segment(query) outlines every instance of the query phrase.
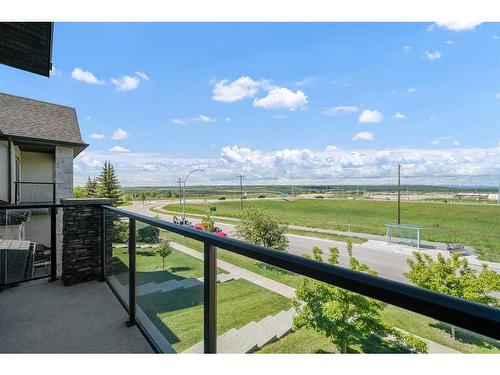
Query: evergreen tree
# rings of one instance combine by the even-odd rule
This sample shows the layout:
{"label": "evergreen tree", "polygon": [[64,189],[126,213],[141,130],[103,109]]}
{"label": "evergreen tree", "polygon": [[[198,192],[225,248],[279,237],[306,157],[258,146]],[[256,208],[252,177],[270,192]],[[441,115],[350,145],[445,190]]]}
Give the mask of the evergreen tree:
{"label": "evergreen tree", "polygon": [[100,175],[97,179],[98,183],[98,196],[100,197],[114,199],[116,203],[121,201],[122,194],[119,181],[116,175],[113,167],[110,161],[105,161],[103,168]]}
{"label": "evergreen tree", "polygon": [[92,179],[89,176],[86,184],[84,188],[84,193],[85,197],[90,197],[90,198],[99,196],[98,195],[98,183],[96,178]]}

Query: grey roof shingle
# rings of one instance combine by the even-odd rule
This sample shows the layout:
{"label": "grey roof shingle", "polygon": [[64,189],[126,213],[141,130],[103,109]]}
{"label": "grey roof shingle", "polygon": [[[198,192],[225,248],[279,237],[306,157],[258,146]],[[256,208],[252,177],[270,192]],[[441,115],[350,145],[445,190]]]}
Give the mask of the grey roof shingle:
{"label": "grey roof shingle", "polygon": [[86,145],[82,140],[78,123],[76,112],[74,108],[48,103],[27,98],[10,95],[11,94],[0,93],[0,134],[12,136],[27,137],[48,141],[63,142],[68,143],[81,144],[85,149]]}

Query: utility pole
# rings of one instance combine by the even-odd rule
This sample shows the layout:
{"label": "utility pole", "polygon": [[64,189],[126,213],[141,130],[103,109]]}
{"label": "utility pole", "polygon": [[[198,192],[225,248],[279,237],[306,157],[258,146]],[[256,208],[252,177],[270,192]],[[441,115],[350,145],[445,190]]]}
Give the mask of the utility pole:
{"label": "utility pole", "polygon": [[243,196],[242,181],[244,177],[243,175],[240,175],[238,176],[240,180],[240,211],[244,210],[243,209]]}
{"label": "utility pole", "polygon": [[400,224],[400,172],[401,166],[399,162],[398,163],[398,177],[397,196],[397,224]]}
{"label": "utility pole", "polygon": [[180,178],[178,178],[177,182],[179,186],[179,204],[182,205],[182,179]]}

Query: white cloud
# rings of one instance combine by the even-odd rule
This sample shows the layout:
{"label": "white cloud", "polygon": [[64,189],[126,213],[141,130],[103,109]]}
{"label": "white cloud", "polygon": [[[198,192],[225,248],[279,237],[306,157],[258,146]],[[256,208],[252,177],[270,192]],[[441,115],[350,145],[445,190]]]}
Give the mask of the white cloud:
{"label": "white cloud", "polygon": [[125,139],[129,137],[128,133],[124,130],[120,128],[113,133],[111,139],[116,140],[121,140]]}
{"label": "white cloud", "polygon": [[379,123],[383,122],[383,114],[380,112],[376,110],[371,110],[367,109],[363,111],[362,112],[358,119],[359,123]]}
{"label": "white cloud", "polygon": [[195,116],[194,121],[207,122],[207,123],[211,122],[215,122],[216,121],[215,119],[208,116],[201,114],[199,114]]}
{"label": "white cloud", "polygon": [[52,65],[52,67],[50,71],[50,75],[51,77],[56,76],[62,76],[62,71],[61,71],[57,69],[56,69],[55,65]]}
{"label": "white cloud", "polygon": [[118,91],[129,91],[138,88],[140,81],[138,77],[126,75],[120,78],[116,79],[112,77],[111,82],[115,87],[117,92]]}
{"label": "white cloud", "polygon": [[360,109],[356,106],[345,105],[343,106],[338,106],[332,107],[325,109],[322,113],[325,115],[330,116],[334,116],[339,114],[348,113],[353,113],[358,111]]}
{"label": "white cloud", "polygon": [[440,28],[445,28],[452,31],[456,31],[473,30],[478,26],[482,23],[481,22],[467,21],[448,21],[446,22],[437,22],[428,27],[428,31],[430,31],[437,27]]}
{"label": "white cloud", "polygon": [[126,153],[130,152],[130,150],[121,146],[117,145],[109,149],[108,151],[112,152],[121,153]]}
{"label": "white cloud", "polygon": [[189,123],[188,120],[176,118],[174,118],[170,121],[173,123],[177,125],[187,125]]}
{"label": "white cloud", "polygon": [[395,112],[395,115],[394,113],[393,118],[398,120],[403,119],[407,118],[406,117],[406,115],[405,115],[400,112]]}
{"label": "white cloud", "polygon": [[453,145],[455,146],[459,146],[461,144],[457,141],[453,141]]}
{"label": "white cloud", "polygon": [[352,137],[352,140],[356,141],[360,140],[369,141],[373,141],[375,138],[373,134],[374,133],[363,131],[365,132],[360,132],[356,134]]}
{"label": "white cloud", "polygon": [[425,51],[425,58],[430,60],[434,60],[439,59],[442,57],[441,53],[438,51],[433,52]]}
{"label": "white cloud", "polygon": [[449,45],[453,45],[455,43],[451,40],[448,40],[444,42]]}
{"label": "white cloud", "polygon": [[135,71],[136,76],[143,80],[148,81],[149,81],[150,78],[149,77],[146,73],[139,71]]}
{"label": "white cloud", "polygon": [[192,176],[194,184],[227,185],[234,182],[235,176],[242,172],[246,177],[246,181],[251,184],[271,184],[290,183],[292,176],[297,184],[394,184],[396,175],[395,166],[400,161],[404,166],[404,177],[411,184],[459,184],[470,185],[487,184],[496,186],[498,177],[497,167],[500,163],[499,142],[497,147],[470,149],[457,148],[437,149],[379,149],[347,150],[330,147],[317,151],[306,149],[288,149],[265,152],[247,147],[229,146],[222,148],[219,156],[211,158],[180,158],[160,153],[148,153],[97,151],[84,151],[75,160],[75,184],[84,184],[88,176],[97,176],[105,160],[111,161],[123,186],[145,186],[174,185],[177,178],[189,168],[198,167],[204,169],[205,173],[196,174]]}
{"label": "white cloud", "polygon": [[96,139],[96,140],[100,139],[104,139],[104,134],[96,133],[92,133],[90,136],[91,139]]}
{"label": "white cloud", "polygon": [[498,98],[500,101],[500,93],[498,93],[495,95],[497,100]]}
{"label": "white cloud", "polygon": [[214,86],[212,100],[229,103],[241,100],[245,98],[249,98],[254,97],[258,90],[268,82],[266,81],[256,81],[247,76],[243,76],[230,83],[228,80],[223,80],[216,82]]}
{"label": "white cloud", "polygon": [[231,122],[231,118],[227,117],[223,120],[226,122]]}
{"label": "white cloud", "polygon": [[403,48],[404,52],[407,53],[411,50],[412,47],[408,45],[405,45]]}
{"label": "white cloud", "polygon": [[300,87],[307,86],[311,86],[315,85],[318,81],[319,80],[318,77],[307,77],[302,80],[296,82],[295,84]]}
{"label": "white cloud", "polygon": [[[454,142],[451,142],[452,137],[448,136],[441,136],[431,141],[432,146],[433,145],[436,145],[444,143],[449,144],[454,144]],[[448,142],[443,142],[446,141]]]}
{"label": "white cloud", "polygon": [[495,35],[492,37],[494,40],[498,40],[499,38],[499,36]]}
{"label": "white cloud", "polygon": [[438,140],[432,140],[431,143],[433,145],[437,145],[441,142]]}
{"label": "white cloud", "polygon": [[196,122],[211,123],[216,122],[216,119],[206,115],[202,114],[199,114],[189,118],[182,118],[184,119],[176,118],[172,119],[171,122],[177,125],[187,125],[191,123]]}
{"label": "white cloud", "polygon": [[85,71],[78,67],[73,70],[71,74],[72,78],[78,81],[79,81],[91,84],[102,84],[105,82],[100,80],[90,71]]}
{"label": "white cloud", "polygon": [[276,87],[271,89],[265,97],[260,98],[256,98],[253,103],[254,107],[258,107],[266,109],[287,109],[291,111],[298,109],[305,109],[308,102],[307,97],[302,91],[298,90],[295,92],[283,87]]}
{"label": "white cloud", "polygon": [[407,91],[408,93],[412,93],[416,92],[416,88],[412,87],[408,88]]}

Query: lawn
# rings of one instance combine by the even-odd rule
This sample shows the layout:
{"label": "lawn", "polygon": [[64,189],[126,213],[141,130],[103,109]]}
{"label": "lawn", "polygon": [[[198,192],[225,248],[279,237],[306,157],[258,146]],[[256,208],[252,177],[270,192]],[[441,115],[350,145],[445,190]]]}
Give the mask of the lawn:
{"label": "lawn", "polygon": [[[421,202],[401,202],[401,209],[402,223],[413,224],[418,224],[423,226],[422,236],[424,240],[436,241],[448,243],[453,242],[461,242],[473,246],[484,260],[500,261],[500,207],[491,205],[467,205]],[[343,200],[320,200],[301,199],[292,201],[279,200],[249,201],[244,202],[244,207],[257,207],[279,215],[290,224],[347,231],[350,223],[352,232],[358,232],[378,234],[385,234],[385,223],[396,223],[396,203],[387,201]],[[207,204],[198,204],[186,205],[187,213],[205,214],[209,211],[208,207],[217,207],[216,216],[238,217],[240,210],[239,202],[215,202]],[[174,211],[181,211],[181,206],[177,204],[168,204],[163,209]]]}
{"label": "lawn", "polygon": [[[316,354],[339,353],[337,347],[324,335],[311,329],[302,328],[287,335],[279,340],[269,344],[256,353],[279,354]],[[400,346],[396,343],[384,340],[378,337],[372,336],[366,340],[360,345],[351,345],[348,349],[348,353],[409,353],[410,351]]]}
{"label": "lawn", "polygon": [[[194,278],[203,277],[203,262],[179,251],[175,250],[166,258],[165,265],[165,269],[162,268],[162,259],[156,252],[154,248],[138,248],[136,251],[136,270],[137,268],[136,280],[137,286],[151,282],[159,283],[170,280],[180,280],[186,278]],[[127,248],[113,248],[113,261],[112,265],[113,273],[122,285],[128,285],[128,252]],[[224,273],[226,272],[218,268],[218,273]]]}
{"label": "lawn", "polygon": [[[179,289],[171,292],[150,294],[138,297],[138,304],[171,344],[177,352],[182,352],[203,339],[203,286],[186,289]],[[243,279],[219,284],[217,290],[217,323],[219,336],[232,328],[240,328],[250,322],[260,320],[268,315],[272,315],[291,307],[291,300],[278,294],[258,286]]]}
{"label": "lawn", "polygon": [[[449,326],[431,318],[405,310],[395,306],[387,305],[382,314],[386,321],[401,329],[465,353],[500,353],[500,347],[498,342],[494,343],[488,339],[475,334],[471,334],[457,328],[457,340],[452,340],[449,333]],[[249,270],[294,288],[298,286],[302,276],[272,268],[264,268],[260,262],[225,250],[217,249],[217,258]],[[314,332],[295,332],[287,336],[285,343],[281,344],[273,344],[277,351],[284,350],[288,347],[295,348],[295,338],[305,334],[310,340],[317,339],[318,343],[313,341],[296,349],[298,353],[312,353],[314,348],[318,348],[329,351],[324,344],[325,337],[321,338]],[[170,239],[198,251],[203,251],[203,247],[200,242],[174,234],[169,234]],[[384,352],[402,349],[392,345],[382,348]],[[358,347],[353,349],[354,351],[363,349]],[[267,347],[263,352],[268,351]],[[330,343],[330,348],[334,347]]]}

